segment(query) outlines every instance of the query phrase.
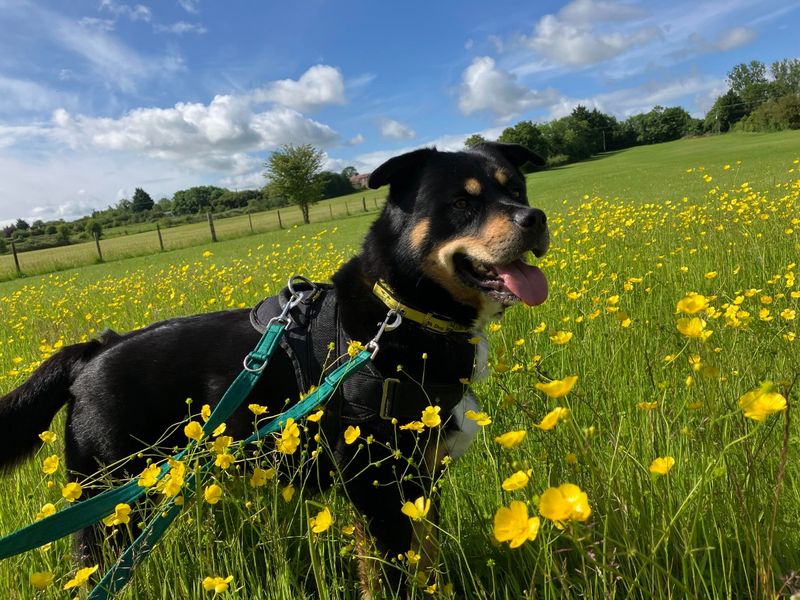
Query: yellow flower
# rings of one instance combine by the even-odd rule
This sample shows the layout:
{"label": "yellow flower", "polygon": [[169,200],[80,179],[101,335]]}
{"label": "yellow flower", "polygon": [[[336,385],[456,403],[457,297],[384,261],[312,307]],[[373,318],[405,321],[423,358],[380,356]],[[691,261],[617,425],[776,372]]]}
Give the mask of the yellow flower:
{"label": "yellow flower", "polygon": [[310,415],[307,418],[307,420],[316,423],[320,421],[324,414],[324,410],[321,409]]}
{"label": "yellow flower", "polygon": [[98,570],[98,564],[93,566],[80,569],[76,572],[75,576],[66,583],[63,588],[65,590],[81,586],[86,583],[91,575]]}
{"label": "yellow flower", "polygon": [[569,409],[561,407],[557,407],[548,413],[537,426],[540,430],[547,431],[551,430],[562,420],[568,418],[570,413]]}
{"label": "yellow flower", "polygon": [[248,408],[253,414],[258,416],[266,413],[268,409],[264,406],[254,403],[248,405]]}
{"label": "yellow flower", "polygon": [[410,565],[415,565],[420,562],[421,556],[413,550],[409,550],[405,553],[405,557]]}
{"label": "yellow flower", "polygon": [[60,460],[57,455],[51,455],[43,460],[42,466],[42,470],[45,474],[50,475],[56,472],[59,466]]}
{"label": "yellow flower", "polygon": [[130,523],[130,517],[131,507],[126,503],[120,503],[115,506],[114,513],[106,517],[102,520],[105,525],[111,527]]}
{"label": "yellow flower", "polygon": [[62,497],[66,499],[70,503],[75,501],[81,496],[82,492],[82,488],[80,484],[76,482],[71,482],[62,488]]}
{"label": "yellow flower", "polygon": [[438,406],[428,406],[423,410],[421,418],[422,421],[426,426],[431,428],[440,425],[441,421],[440,412],[441,408]]}
{"label": "yellow flower", "polygon": [[210,417],[211,413],[211,409],[209,404],[204,404],[201,408],[201,417],[205,423],[206,422],[207,422]]}
{"label": "yellow flower", "polygon": [[328,507],[324,507],[316,516],[309,519],[309,526],[313,533],[319,534],[327,530],[333,524],[333,517]]}
{"label": "yellow flower", "polygon": [[476,422],[476,424],[482,427],[491,424],[492,421],[490,416],[484,412],[477,412],[473,410],[467,410],[464,414],[466,418],[467,418]]}
{"label": "yellow flower", "polygon": [[202,253],[202,255],[205,259],[206,258],[213,256],[213,254],[211,251],[207,250]]}
{"label": "yellow flower", "polygon": [[276,449],[281,453],[289,455],[294,453],[299,445],[300,441],[300,431],[299,426],[295,423],[293,418],[289,417],[287,420],[281,432],[281,435],[276,442]]}
{"label": "yellow flower", "polygon": [[288,504],[292,499],[295,493],[295,487],[291,484],[289,484],[282,490],[281,495],[283,499]]}
{"label": "yellow flower", "polygon": [[561,380],[553,380],[548,383],[537,383],[535,387],[546,394],[548,396],[555,399],[561,398],[568,394],[574,386],[578,379],[577,375],[570,375]]}
{"label": "yellow flower", "polygon": [[493,322],[489,324],[488,329],[490,333],[495,333],[499,331],[502,327],[503,326],[499,323],[497,322]]}
{"label": "yellow flower", "polygon": [[677,303],[676,312],[692,315],[704,310],[708,307],[708,299],[704,296],[694,292],[690,292]]}
{"label": "yellow flower", "polygon": [[218,436],[210,445],[211,450],[215,453],[218,454],[224,453],[228,447],[232,444],[233,440],[233,436]]}
{"label": "yellow flower", "polygon": [[526,430],[517,430],[513,431],[510,431],[495,438],[495,442],[501,445],[504,449],[508,450],[513,448],[520,444],[524,439],[526,434]]}
{"label": "yellow flower", "polygon": [[359,426],[348,426],[344,433],[344,440],[347,445],[353,444],[359,437],[361,433]]}
{"label": "yellow flower", "polygon": [[32,586],[37,589],[44,589],[51,585],[54,578],[53,573],[47,571],[43,572],[34,572],[30,574],[29,579]]}
{"label": "yellow flower", "polygon": [[738,402],[743,412],[745,417],[761,422],[765,421],[768,416],[786,409],[787,403],[785,397],[778,392],[772,382],[766,381],[757,388],[748,392],[741,396]]}
{"label": "yellow flower", "polygon": [[796,311],[793,309],[788,308],[781,311],[780,315],[783,319],[788,321],[793,320],[796,318]]}
{"label": "yellow flower", "polygon": [[265,485],[267,481],[271,480],[275,476],[276,472],[274,468],[272,468],[265,470],[256,467],[253,471],[251,478],[249,482],[250,486],[254,488],[257,487],[261,487]]}
{"label": "yellow flower", "polygon": [[647,411],[656,409],[658,405],[657,401],[648,402],[644,401],[636,403],[637,408],[641,410]]}
{"label": "yellow flower", "polygon": [[365,350],[365,346],[360,342],[351,339],[348,343],[347,353],[351,358],[357,356],[361,351]]}
{"label": "yellow flower", "polygon": [[157,478],[160,472],[160,468],[155,464],[152,464],[147,467],[140,473],[139,478],[138,484],[140,487],[144,487],[148,488],[153,486],[157,482]]}
{"label": "yellow flower", "polygon": [[223,490],[219,485],[215,484],[210,485],[205,487],[204,492],[204,498],[207,503],[213,505],[219,502],[223,494]]}
{"label": "yellow flower", "polygon": [[223,470],[227,469],[232,465],[235,460],[234,455],[227,453],[221,453],[216,456],[215,465],[223,469]]}
{"label": "yellow flower", "polygon": [[218,427],[214,429],[212,433],[212,437],[216,437],[221,435],[221,434],[225,432],[226,428],[226,423],[221,423]]}
{"label": "yellow flower", "polygon": [[565,460],[569,465],[573,466],[577,464],[578,463],[578,459],[576,454],[572,452],[570,452],[565,456]]}
{"label": "yellow flower", "polygon": [[415,521],[419,521],[425,518],[429,511],[431,504],[431,500],[427,499],[423,496],[419,496],[414,502],[406,501],[401,509],[402,513]]}
{"label": "yellow flower", "polygon": [[216,594],[221,594],[227,591],[233,579],[233,576],[229,576],[225,578],[219,576],[209,577],[211,576],[203,578],[202,585],[205,591],[209,592],[213,592]]}
{"label": "yellow flower", "polygon": [[567,520],[586,521],[592,512],[588,502],[587,494],[574,484],[566,483],[556,488],[549,488],[540,496],[538,509],[540,514],[553,522],[559,528],[563,528],[563,522]]}
{"label": "yellow flower", "polygon": [[418,432],[422,432],[425,427],[424,423],[420,421],[413,421],[399,427],[402,430],[410,430]]}
{"label": "yellow flower", "polygon": [[494,517],[493,535],[498,542],[508,542],[510,548],[516,548],[520,546],[526,541],[532,541],[536,539],[540,525],[539,517],[529,517],[526,503],[514,500],[506,507],[500,507]]}
{"label": "yellow flower", "polygon": [[56,513],[56,509],[53,503],[47,503],[42,506],[40,511],[35,514],[35,520],[38,521],[50,516]]}
{"label": "yellow flower", "polygon": [[530,479],[532,473],[532,469],[528,469],[527,471],[517,471],[503,481],[501,486],[504,491],[513,491],[521,489],[527,485]]}
{"label": "yellow flower", "polygon": [[649,470],[652,473],[660,475],[666,475],[671,469],[675,463],[675,459],[671,456],[667,456],[654,459],[650,465]]}
{"label": "yellow flower", "polygon": [[193,440],[198,441],[202,438],[204,434],[200,423],[195,421],[190,421],[184,428],[184,433],[186,437]]}
{"label": "yellow flower", "polygon": [[685,336],[691,338],[700,339],[704,341],[712,334],[712,331],[706,329],[706,321],[698,317],[691,318],[684,318],[678,319],[676,327],[679,332]]}
{"label": "yellow flower", "polygon": [[45,443],[50,444],[55,442],[58,438],[57,434],[51,431],[45,431],[39,434],[39,438]]}
{"label": "yellow flower", "polygon": [[572,339],[573,335],[571,332],[565,331],[558,331],[550,336],[550,341],[556,345],[563,345],[567,343]]}
{"label": "yellow flower", "polygon": [[184,483],[185,471],[186,468],[183,462],[169,458],[168,461],[170,469],[164,477],[159,481],[157,486],[160,491],[169,497],[175,496],[180,490]]}
{"label": "yellow flower", "polygon": [[712,271],[705,273],[704,277],[707,279],[713,279],[717,277],[718,273],[715,271]]}
{"label": "yellow flower", "polygon": [[540,324],[533,329],[533,332],[537,334],[543,333],[546,329],[546,324],[542,321]]}

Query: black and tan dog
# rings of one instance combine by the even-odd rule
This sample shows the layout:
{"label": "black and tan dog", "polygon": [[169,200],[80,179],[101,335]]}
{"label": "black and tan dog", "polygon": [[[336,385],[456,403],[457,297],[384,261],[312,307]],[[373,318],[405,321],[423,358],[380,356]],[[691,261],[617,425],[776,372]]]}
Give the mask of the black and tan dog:
{"label": "black and tan dog", "polygon": [[[430,535],[399,511],[404,501],[430,495],[430,484],[444,456],[460,457],[476,432],[476,425],[464,416],[465,410],[479,408],[464,382],[477,378],[487,358],[481,327],[517,301],[536,306],[547,297],[547,281],[539,269],[522,261],[527,252],[540,257],[549,247],[545,213],[529,206],[520,167],[527,162],[542,163],[540,158],[521,146],[486,142],[467,152],[442,152],[426,148],[390,159],[370,175],[369,187],[391,186],[386,205],[366,236],[362,252],[343,266],[320,295],[296,314],[283,352],[276,352],[251,396],[227,422],[227,433],[240,440],[252,433],[253,421],[246,404],[261,403],[275,416],[324,374],[325,351],[332,340],[341,354],[348,340],[369,341],[392,305],[407,314],[401,327],[382,336],[380,353],[366,371],[342,386],[328,404],[318,427],[326,450],[304,458],[316,465],[305,486],[324,488],[336,477],[363,516],[379,551],[390,558],[414,548],[431,560]],[[156,442],[167,448],[186,442],[176,424],[187,418],[186,397],[213,407],[241,368],[243,358],[257,342],[259,314],[235,310],[171,319],[121,336],[110,332],[91,342],[66,347],[39,367],[27,382],[0,400],[0,466],[9,466],[33,452],[57,411],[67,403],[66,464],[71,478],[79,480]],[[428,404],[441,406],[442,425],[422,434],[398,426],[418,418]],[[91,527],[79,533],[77,542],[82,558],[93,561],[101,533]],[[363,439],[372,436],[368,452],[344,441],[342,432],[349,425],[358,424]],[[132,460],[117,476],[136,475],[144,465]],[[403,586],[397,574],[386,573],[387,586]],[[317,425],[309,423],[306,442],[317,434]],[[436,522],[436,502],[426,520]],[[409,477],[409,463],[421,467]],[[424,380],[421,354],[426,353]]]}

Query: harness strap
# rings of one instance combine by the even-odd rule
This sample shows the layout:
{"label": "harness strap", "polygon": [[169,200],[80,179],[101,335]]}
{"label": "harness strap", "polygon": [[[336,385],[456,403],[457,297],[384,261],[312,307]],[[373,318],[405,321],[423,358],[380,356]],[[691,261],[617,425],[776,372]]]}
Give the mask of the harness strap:
{"label": "harness strap", "polygon": [[[167,506],[149,523],[138,537],[125,551],[88,596],[87,600],[106,600],[121,590],[131,578],[135,566],[149,554],[181,511],[182,507],[170,500]],[[362,351],[346,363],[340,366],[327,376],[318,388],[247,438],[240,445],[250,444],[280,430],[289,418],[299,419],[310,413],[314,408],[329,398],[341,383],[364,366],[371,358],[371,352]],[[190,499],[196,491],[194,472],[185,482],[184,501]],[[209,460],[198,470],[201,478],[213,466],[213,461]]]}
{"label": "harness strap", "polygon": [[[112,489],[72,505],[63,510],[14,532],[0,539],[0,560],[38,547],[96,523],[114,512],[115,506],[120,503],[130,504],[147,492],[147,488],[138,485],[138,477],[117,488]],[[273,323],[265,331],[255,348],[244,361],[254,370],[243,370],[229,387],[203,427],[203,432],[207,436],[233,413],[254,387],[269,359],[283,336],[285,327],[281,324]],[[169,470],[169,464],[165,461],[157,478],[159,481]],[[191,441],[187,448],[174,457],[179,460],[195,442]]]}

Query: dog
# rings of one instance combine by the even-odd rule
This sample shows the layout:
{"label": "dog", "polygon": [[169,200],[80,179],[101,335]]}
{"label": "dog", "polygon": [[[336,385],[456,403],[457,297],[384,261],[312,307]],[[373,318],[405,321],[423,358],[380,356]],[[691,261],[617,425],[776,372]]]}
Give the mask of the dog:
{"label": "dog", "polygon": [[[400,513],[404,502],[431,496],[431,486],[445,465],[463,454],[479,427],[463,413],[480,408],[467,386],[486,370],[487,350],[482,327],[516,302],[537,306],[547,297],[547,280],[540,270],[522,260],[530,251],[539,258],[548,250],[549,236],[545,212],[528,204],[522,165],[544,163],[539,156],[519,144],[483,143],[465,152],[446,152],[427,147],[389,159],[368,177],[371,189],[389,185],[386,203],[366,235],[361,252],[333,274],[331,286],[311,286],[326,298],[308,303],[303,314],[295,314],[282,351],[275,352],[253,392],[227,421],[227,434],[241,440],[253,432],[253,415],[246,409],[249,403],[262,404],[275,416],[326,373],[324,351],[332,341],[338,354],[350,340],[369,341],[391,307],[404,316],[403,324],[382,336],[379,353],[359,376],[343,384],[326,406],[320,423],[309,423],[303,434],[304,447],[322,438],[326,451],[303,455],[315,466],[304,487],[324,489],[338,479],[363,519],[377,553],[389,559],[415,548],[429,567],[435,564],[438,505],[435,496],[424,520],[415,521]],[[112,464],[114,478],[134,477],[145,465],[137,455],[145,446],[178,447],[187,442],[178,424],[189,417],[186,398],[193,398],[192,406],[215,405],[241,368],[243,358],[259,339],[259,313],[241,309],[170,319],[123,335],[108,331],[96,339],[64,348],[44,362],[26,382],[0,399],[0,467],[9,468],[39,448],[39,436],[66,403],[65,462],[71,480],[80,480]],[[75,546],[81,561],[97,562],[103,531],[99,525],[77,532]],[[402,426],[418,419],[428,405],[437,405],[442,425],[417,431]],[[369,453],[342,439],[346,426],[359,425],[361,439],[370,439]],[[397,568],[380,574],[384,588],[396,593],[406,586]],[[282,476],[290,479],[297,465],[293,457],[281,462]],[[360,571],[367,594],[376,581],[366,568]],[[277,308],[287,298],[270,300]]]}

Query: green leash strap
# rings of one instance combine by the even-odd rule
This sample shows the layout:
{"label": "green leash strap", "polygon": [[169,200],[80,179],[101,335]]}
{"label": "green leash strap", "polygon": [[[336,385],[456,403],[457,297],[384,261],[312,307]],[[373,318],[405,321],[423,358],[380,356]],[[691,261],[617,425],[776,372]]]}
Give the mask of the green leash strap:
{"label": "green leash strap", "polygon": [[[107,600],[122,590],[130,579],[136,566],[144,560],[163,536],[170,525],[181,512],[182,506],[170,500],[168,504],[145,528],[119,558],[115,564],[104,576],[88,596],[86,600]],[[271,421],[241,443],[241,445],[252,443],[280,430],[289,418],[297,420],[306,416],[315,408],[327,400],[341,383],[361,368],[372,357],[372,353],[365,350],[353,357],[346,363],[340,366],[324,379],[321,385],[302,400]],[[184,505],[196,492],[194,472],[186,481],[184,487]],[[199,470],[200,477],[210,470],[214,462],[210,460]]]}
{"label": "green leash strap", "polygon": [[[0,560],[38,547],[96,523],[114,512],[116,505],[120,503],[130,504],[147,492],[147,488],[138,485],[138,477],[121,486],[76,503],[63,510],[14,532],[0,539]],[[245,358],[244,369],[229,387],[202,428],[206,437],[230,416],[247,397],[259,379],[267,363],[283,337],[286,324],[285,315],[270,323],[255,348]],[[169,466],[165,460],[157,477],[159,481],[169,470]],[[179,459],[187,453],[185,449],[173,458]]]}

